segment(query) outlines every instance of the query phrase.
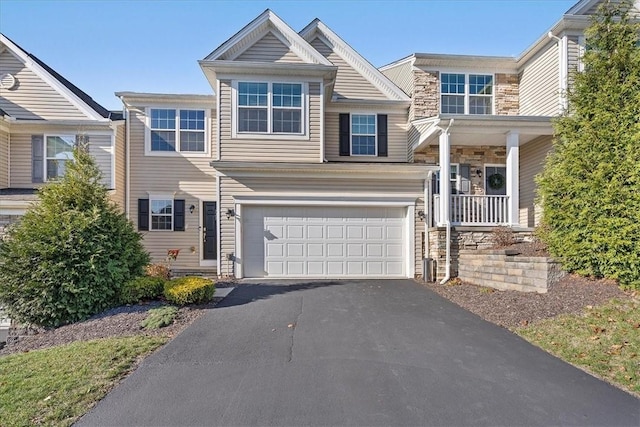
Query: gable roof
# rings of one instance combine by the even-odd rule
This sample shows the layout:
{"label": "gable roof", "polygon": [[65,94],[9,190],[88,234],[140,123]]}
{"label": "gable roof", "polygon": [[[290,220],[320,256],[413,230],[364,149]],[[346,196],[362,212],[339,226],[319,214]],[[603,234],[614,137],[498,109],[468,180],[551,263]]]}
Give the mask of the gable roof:
{"label": "gable roof", "polygon": [[9,49],[33,71],[37,75],[56,89],[73,104],[89,117],[98,120],[106,120],[104,119],[118,120],[122,119],[122,115],[108,110],[94,100],[86,93],[73,84],[41,60],[18,45],[6,36],[0,33],[0,42]]}
{"label": "gable roof", "polygon": [[204,61],[227,60],[233,60],[240,54],[269,32],[271,32],[278,37],[298,56],[306,63],[330,66],[333,64],[318,52],[304,39],[290,27],[272,11],[267,8],[265,11],[203,59]]}
{"label": "gable roof", "polygon": [[322,22],[316,18],[301,31],[300,35],[308,42],[312,41],[315,37],[319,36],[326,41],[333,51],[358,72],[375,87],[379,90],[391,100],[406,101],[411,100],[405,93],[388,78],[334,32]]}
{"label": "gable roof", "polygon": [[[602,0],[580,0],[565,13],[567,15],[582,15],[591,14],[599,5],[599,4],[605,2]],[[630,8],[640,11],[640,0],[633,0]],[[611,0],[612,3],[620,3],[620,0]]]}

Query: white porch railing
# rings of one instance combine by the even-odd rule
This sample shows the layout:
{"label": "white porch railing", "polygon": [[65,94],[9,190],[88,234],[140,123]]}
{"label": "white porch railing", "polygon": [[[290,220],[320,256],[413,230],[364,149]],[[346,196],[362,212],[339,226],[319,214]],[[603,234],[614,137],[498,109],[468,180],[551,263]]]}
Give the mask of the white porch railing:
{"label": "white porch railing", "polygon": [[[509,220],[508,209],[508,196],[504,195],[450,195],[450,220],[452,225],[460,225],[464,226],[468,225],[489,226],[508,224]],[[433,206],[433,215],[434,225],[441,223],[440,216],[440,203],[441,199],[440,195],[434,195]]]}

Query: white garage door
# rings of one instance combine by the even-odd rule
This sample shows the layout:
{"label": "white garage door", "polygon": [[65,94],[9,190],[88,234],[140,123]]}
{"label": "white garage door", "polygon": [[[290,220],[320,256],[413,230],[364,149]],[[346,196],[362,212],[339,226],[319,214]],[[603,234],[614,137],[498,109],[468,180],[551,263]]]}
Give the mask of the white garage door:
{"label": "white garage door", "polygon": [[242,257],[243,277],[406,277],[406,208],[392,207],[271,207],[244,206],[242,210],[243,238]]}

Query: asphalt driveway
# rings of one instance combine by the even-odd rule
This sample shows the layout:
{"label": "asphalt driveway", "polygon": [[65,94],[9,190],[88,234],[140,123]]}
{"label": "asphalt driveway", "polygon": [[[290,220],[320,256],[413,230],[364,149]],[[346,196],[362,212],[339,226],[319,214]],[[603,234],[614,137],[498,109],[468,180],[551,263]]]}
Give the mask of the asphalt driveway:
{"label": "asphalt driveway", "polygon": [[147,359],[135,372],[77,423],[84,426],[103,425],[191,425],[257,425],[274,426],[367,425],[507,426],[538,425],[587,426],[640,425],[640,400],[631,396],[539,350],[514,335],[463,310],[411,280],[321,282],[273,282],[240,286],[217,307],[208,312],[165,347]]}

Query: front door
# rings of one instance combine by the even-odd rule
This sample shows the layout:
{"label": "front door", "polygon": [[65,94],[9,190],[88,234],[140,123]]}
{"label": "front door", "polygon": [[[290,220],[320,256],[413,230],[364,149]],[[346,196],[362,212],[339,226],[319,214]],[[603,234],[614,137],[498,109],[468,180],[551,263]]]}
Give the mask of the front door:
{"label": "front door", "polygon": [[217,259],[217,202],[203,202],[203,259],[208,260],[213,260]]}
{"label": "front door", "polygon": [[487,195],[506,195],[506,167],[502,166],[485,166],[485,187]]}

